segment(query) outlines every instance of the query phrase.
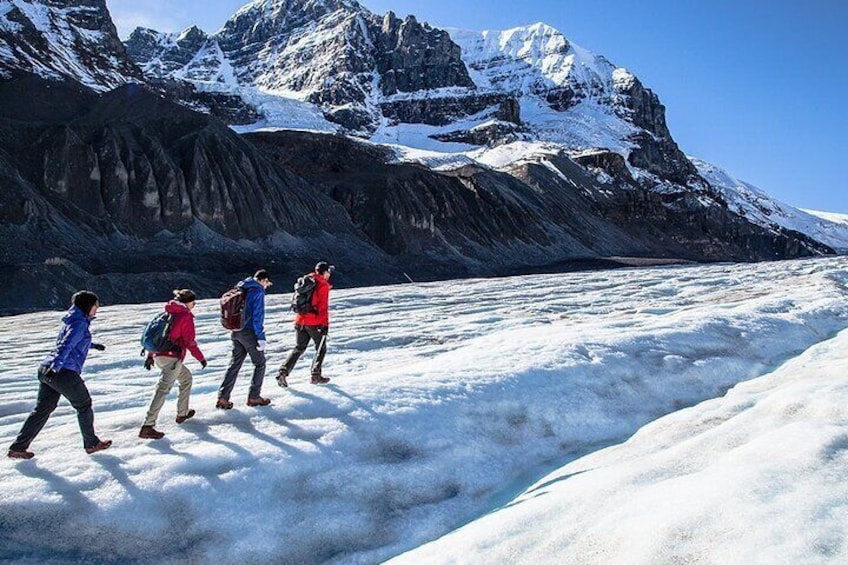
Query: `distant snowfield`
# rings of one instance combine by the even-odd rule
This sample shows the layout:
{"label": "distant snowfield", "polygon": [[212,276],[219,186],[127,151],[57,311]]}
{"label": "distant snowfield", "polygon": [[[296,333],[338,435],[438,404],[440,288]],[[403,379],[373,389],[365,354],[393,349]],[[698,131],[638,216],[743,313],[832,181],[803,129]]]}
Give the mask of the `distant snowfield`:
{"label": "distant snowfield", "polygon": [[[147,441],[136,438],[158,375],[142,370],[136,339],[159,305],[105,307],[93,325],[95,339],[108,345],[106,353],[93,352],[84,374],[94,397],[98,434],[115,441],[113,449],[90,457],[83,452],[73,410],[63,402],[32,447],[35,460],[0,463],[0,559],[68,561],[378,563],[395,557],[406,562],[482,563],[843,562],[848,558],[848,362],[848,257],[791,262],[631,269],[334,291],[331,342],[325,373],[334,380],[326,388],[308,385],[308,353],[283,391],[272,379],[293,338],[282,295],[269,296],[269,374],[264,391],[275,403],[260,410],[244,406],[250,374],[246,366],[233,395],[236,409],[226,412],[212,408],[228,357],[228,336],[218,327],[214,300],[199,303],[198,338],[211,363],[204,372],[192,360],[195,381],[192,403],[199,416],[179,427],[174,423],[176,390],[164,408],[158,427],[168,434],[164,440]],[[0,319],[0,433],[9,445],[35,400],[35,369],[58,330],[57,312]]]}

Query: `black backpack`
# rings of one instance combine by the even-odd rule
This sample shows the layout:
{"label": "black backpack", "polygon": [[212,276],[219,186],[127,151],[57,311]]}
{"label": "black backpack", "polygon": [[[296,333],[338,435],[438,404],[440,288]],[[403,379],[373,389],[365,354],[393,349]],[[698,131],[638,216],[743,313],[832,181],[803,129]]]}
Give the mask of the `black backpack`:
{"label": "black backpack", "polygon": [[312,303],[312,299],[317,284],[313,275],[309,274],[298,278],[294,285],[294,291],[291,298],[291,304],[290,309],[299,314],[306,314],[314,311]]}

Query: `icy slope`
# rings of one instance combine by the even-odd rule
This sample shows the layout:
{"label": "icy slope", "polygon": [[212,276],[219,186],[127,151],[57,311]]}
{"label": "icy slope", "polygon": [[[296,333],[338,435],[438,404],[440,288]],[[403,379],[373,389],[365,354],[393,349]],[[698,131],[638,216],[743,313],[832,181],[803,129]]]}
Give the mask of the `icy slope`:
{"label": "icy slope", "polygon": [[644,427],[626,443],[586,456],[539,480],[513,500],[477,521],[390,563],[686,563],[691,562],[737,564],[766,563],[845,563],[848,559],[848,375],[846,371],[847,330],[835,338],[819,343],[771,374],[734,387],[724,396],[672,414]]}
{"label": "icy slope", "polygon": [[730,209],[759,225],[768,226],[775,225],[803,233],[843,253],[848,252],[848,223],[843,216],[798,209],[776,200],[757,187],[736,178],[726,171],[717,166],[690,156],[690,159],[704,178],[724,196]]}
{"label": "icy slope", "polygon": [[[191,361],[196,376],[192,403],[199,415],[182,426],[174,425],[175,398],[169,399],[159,423],[167,439],[152,443],[135,437],[157,378],[140,367],[137,340],[142,326],[160,306],[106,306],[93,325],[95,338],[109,346],[104,354],[93,353],[85,375],[94,397],[98,433],[115,441],[115,448],[94,458],[83,454],[73,412],[63,403],[32,447],[34,461],[0,464],[4,495],[0,503],[0,556],[9,559],[122,561],[225,561],[318,563],[377,563],[439,537],[503,504],[547,472],[598,448],[619,443],[656,418],[719,395],[737,383],[764,374],[792,356],[848,327],[847,259],[596,272],[335,291],[330,351],[324,373],[334,381],[324,389],[308,385],[308,353],[283,392],[269,376],[264,391],[275,403],[264,410],[244,406],[249,378],[246,368],[234,392],[235,410],[227,412],[212,409],[230,350],[227,337],[217,325],[214,301],[198,305],[199,344],[212,362],[205,372]],[[34,370],[57,331],[57,312],[4,319],[0,332],[0,434],[10,444],[35,399]],[[281,362],[293,338],[282,295],[273,295],[268,316],[270,372]],[[839,513],[818,517],[821,532],[839,528]],[[732,533],[738,522],[725,515],[715,519]],[[655,511],[648,505],[637,510],[649,520]]]}

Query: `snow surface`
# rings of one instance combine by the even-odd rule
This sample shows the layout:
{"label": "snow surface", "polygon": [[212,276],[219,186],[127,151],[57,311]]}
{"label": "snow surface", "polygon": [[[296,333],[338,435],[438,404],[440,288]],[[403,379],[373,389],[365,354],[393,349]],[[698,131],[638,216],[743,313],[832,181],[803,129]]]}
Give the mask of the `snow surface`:
{"label": "snow surface", "polygon": [[[244,406],[250,371],[245,368],[234,393],[234,411],[212,409],[230,351],[227,335],[218,327],[215,301],[200,301],[197,311],[199,343],[211,362],[205,372],[190,360],[195,376],[192,404],[199,415],[181,426],[174,425],[175,391],[165,406],[158,427],[168,434],[163,441],[143,441],[136,437],[158,375],[142,370],[137,341],[143,325],[161,305],[106,306],[93,324],[93,335],[109,349],[92,353],[84,373],[94,399],[98,434],[116,441],[112,450],[90,457],[83,453],[73,411],[63,402],[32,447],[35,460],[0,464],[0,554],[4,559],[197,562],[376,563],[411,550],[467,524],[467,528],[404,559],[420,562],[600,562],[743,562],[845,562],[847,382],[844,352],[848,325],[848,257],[790,262],[630,269],[334,291],[326,388],[307,385],[310,351],[282,391],[271,378],[293,339],[284,293],[268,296],[269,374],[264,391],[275,403],[261,410]],[[4,318],[0,331],[0,431],[10,444],[36,397],[35,369],[58,331],[58,312]],[[753,379],[723,399],[679,412]]]}
{"label": "snow surface", "polygon": [[848,225],[848,214],[837,213],[820,211],[807,209],[800,209],[809,214],[826,219],[832,222]]}
{"label": "snow surface", "polygon": [[673,414],[645,426],[627,442],[586,456],[540,479],[513,500],[484,517],[428,545],[408,553],[390,563],[684,563],[848,563],[848,379],[845,374],[848,329],[833,338],[817,344],[769,375],[735,386],[725,396]]}
{"label": "snow surface", "polygon": [[773,198],[757,187],[739,179],[717,166],[693,157],[688,157],[706,180],[723,194],[731,210],[746,217],[753,223],[768,227],[777,226],[803,233],[841,253],[848,253],[848,216],[802,210],[783,203]]}

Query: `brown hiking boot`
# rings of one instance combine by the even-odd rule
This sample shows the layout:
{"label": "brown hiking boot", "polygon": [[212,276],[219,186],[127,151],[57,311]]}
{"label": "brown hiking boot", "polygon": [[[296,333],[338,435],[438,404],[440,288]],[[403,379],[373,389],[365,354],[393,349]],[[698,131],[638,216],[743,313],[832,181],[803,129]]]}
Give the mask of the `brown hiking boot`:
{"label": "brown hiking boot", "polygon": [[177,424],[181,424],[187,420],[190,419],[195,416],[196,412],[194,409],[190,409],[184,416],[180,416],[178,415],[175,420]]}
{"label": "brown hiking boot", "polygon": [[311,379],[311,384],[317,384],[315,385],[324,384],[330,382],[330,378],[323,377],[320,375],[313,375]]}
{"label": "brown hiking boot", "polygon": [[267,405],[271,404],[271,400],[260,396],[261,397],[248,398],[247,403],[248,406],[253,407],[267,406]]}
{"label": "brown hiking boot", "polygon": [[139,434],[139,438],[146,439],[160,439],[166,435],[162,432],[158,431],[151,425],[146,425],[141,428]]}
{"label": "brown hiking boot", "polygon": [[223,398],[219,398],[217,401],[216,405],[216,409],[218,409],[229,410],[233,408],[233,403]]}
{"label": "brown hiking boot", "polygon": [[22,451],[8,450],[7,457],[13,459],[24,459],[22,460],[30,459],[34,457],[34,453],[26,450]]}
{"label": "brown hiking boot", "polygon": [[284,388],[288,388],[287,378],[288,374],[285,369],[281,369],[277,377],[277,382],[280,387]]}
{"label": "brown hiking boot", "polygon": [[86,453],[91,454],[100,451],[108,449],[112,444],[112,440],[107,440],[105,441],[101,441],[97,444],[93,446],[85,448]]}

